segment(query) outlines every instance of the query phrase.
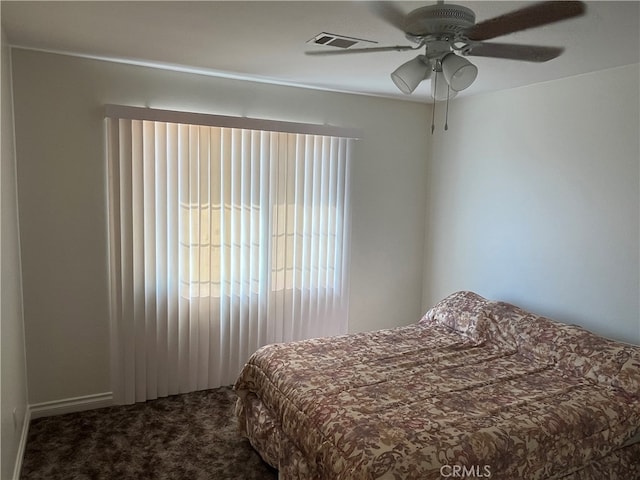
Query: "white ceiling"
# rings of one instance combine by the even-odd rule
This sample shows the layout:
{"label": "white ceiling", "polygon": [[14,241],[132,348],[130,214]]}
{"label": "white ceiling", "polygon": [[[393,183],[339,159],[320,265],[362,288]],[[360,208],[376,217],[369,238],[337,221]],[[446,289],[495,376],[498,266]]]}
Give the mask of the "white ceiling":
{"label": "white ceiling", "polygon": [[[329,57],[306,56],[305,50],[328,48],[306,43],[317,34],[327,32],[376,41],[380,46],[409,44],[402,33],[375,16],[369,2],[359,1],[253,1],[159,1],[70,1],[1,1],[2,21],[10,43],[19,47],[165,65],[209,73],[324,89],[405,98],[391,82],[389,75],[396,67],[415,56],[416,52],[392,52],[344,55]],[[640,1],[605,2],[588,2],[585,16],[491,40],[567,47],[562,57],[542,64],[475,57],[470,60],[480,68],[477,80],[463,95],[516,87],[628,64],[640,63]],[[495,1],[456,1],[475,11],[477,22],[523,7],[533,2]],[[427,101],[429,82],[424,82],[408,100]],[[432,2],[402,2],[396,3],[405,12]]]}

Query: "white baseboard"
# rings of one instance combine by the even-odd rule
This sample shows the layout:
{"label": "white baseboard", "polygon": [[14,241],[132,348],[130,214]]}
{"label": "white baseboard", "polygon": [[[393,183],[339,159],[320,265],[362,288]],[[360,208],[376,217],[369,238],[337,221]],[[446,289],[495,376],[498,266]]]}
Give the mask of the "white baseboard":
{"label": "white baseboard", "polygon": [[19,480],[20,478],[21,471],[28,434],[31,416],[31,413],[29,407],[27,407],[24,418],[22,430],[15,463],[14,467],[13,480]]}
{"label": "white baseboard", "polygon": [[28,405],[25,414],[22,431],[17,453],[13,476],[13,480],[19,480],[26,446],[30,423],[32,419],[40,418],[50,416],[89,410],[111,406],[113,405],[113,396],[111,392],[96,394],[59,400]]}
{"label": "white baseboard", "polygon": [[88,395],[84,396],[34,404],[30,405],[30,413],[32,419],[82,411],[112,406],[113,404],[113,395],[111,391],[105,393]]}

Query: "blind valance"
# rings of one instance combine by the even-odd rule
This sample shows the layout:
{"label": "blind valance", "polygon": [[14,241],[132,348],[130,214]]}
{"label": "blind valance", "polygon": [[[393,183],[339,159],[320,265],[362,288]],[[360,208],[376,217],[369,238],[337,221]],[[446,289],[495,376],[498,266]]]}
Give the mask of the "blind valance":
{"label": "blind valance", "polygon": [[237,128],[249,130],[327,136],[354,139],[359,139],[363,137],[363,132],[358,128],[316,124],[311,124],[264,119],[198,113],[109,104],[105,108],[105,116],[109,118],[118,118],[134,120],[142,120],[215,127]]}

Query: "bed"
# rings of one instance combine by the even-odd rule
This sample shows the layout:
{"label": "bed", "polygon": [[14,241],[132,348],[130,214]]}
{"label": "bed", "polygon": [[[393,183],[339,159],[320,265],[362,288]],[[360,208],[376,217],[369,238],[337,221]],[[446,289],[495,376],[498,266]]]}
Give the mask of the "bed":
{"label": "bed", "polygon": [[278,470],[280,480],[364,480],[383,479],[422,480],[452,478],[601,480],[605,479],[640,480],[640,347],[604,339],[582,328],[539,317],[510,304],[488,300],[472,292],[457,292],[438,303],[417,323],[399,328],[265,346],[253,354],[234,385],[238,396],[236,411],[241,429],[264,460]]}

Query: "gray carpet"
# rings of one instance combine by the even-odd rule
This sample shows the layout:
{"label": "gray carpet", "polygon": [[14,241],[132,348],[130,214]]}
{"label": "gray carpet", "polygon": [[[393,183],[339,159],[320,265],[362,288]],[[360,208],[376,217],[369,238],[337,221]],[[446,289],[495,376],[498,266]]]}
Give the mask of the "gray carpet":
{"label": "gray carpet", "polygon": [[277,472],[265,464],[238,430],[233,410],[236,394],[229,388],[222,388],[174,396],[133,405],[113,407],[33,420],[30,426],[20,480],[206,480],[244,479],[276,480]]}

